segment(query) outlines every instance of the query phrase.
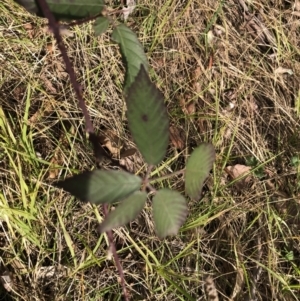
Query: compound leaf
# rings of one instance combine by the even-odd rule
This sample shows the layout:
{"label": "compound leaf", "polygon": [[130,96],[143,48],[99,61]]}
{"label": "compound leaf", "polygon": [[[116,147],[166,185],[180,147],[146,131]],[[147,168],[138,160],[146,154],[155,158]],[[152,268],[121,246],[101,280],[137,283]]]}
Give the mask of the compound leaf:
{"label": "compound leaf", "polygon": [[144,207],[145,203],[147,199],[147,192],[137,191],[132,194],[127,198],[119,205],[118,205],[116,209],[110,212],[100,226],[100,231],[105,232],[118,227],[122,226],[135,219]]}
{"label": "compound leaf", "polygon": [[215,158],[215,151],[213,145],[207,143],[203,143],[194,150],[191,155],[187,162],[185,176],[185,190],[188,195],[193,199],[198,200],[200,199],[202,189],[204,181],[208,177],[209,173],[212,168]]}
{"label": "compound leaf", "polygon": [[164,188],[166,189],[159,190],[153,199],[153,214],[155,226],[157,234],[160,238],[164,238],[168,235],[176,235],[180,227],[186,219],[187,215],[187,205],[185,199],[179,192]]}
{"label": "compound leaf", "polygon": [[[88,17],[99,14],[105,6],[104,0],[83,0],[85,1],[79,0],[46,0],[51,11],[57,20],[71,20],[80,19]],[[22,6],[29,12],[33,14],[36,14],[41,17],[44,17],[43,14],[36,3],[36,0],[13,0]]]}
{"label": "compound leaf", "polygon": [[124,88],[126,93],[127,89],[135,79],[140,70],[140,66],[143,65],[146,71],[148,71],[148,61],[142,46],[137,37],[135,33],[124,24],[119,24],[113,31],[112,35],[112,39],[119,45],[121,52],[123,61],[125,65],[126,70]]}
{"label": "compound leaf", "polygon": [[166,152],[169,139],[169,122],[167,112],[164,103],[164,99],[161,93],[150,80],[146,71],[143,65],[141,65],[140,70],[131,86],[128,90],[128,94],[126,98],[128,125],[133,138],[145,160],[149,164],[155,165],[161,162]]}
{"label": "compound leaf", "polygon": [[102,203],[113,203],[123,199],[139,189],[142,181],[140,177],[123,171],[116,171],[94,170],[77,175],[56,183],[56,187],[62,188],[81,200],[97,204]]}
{"label": "compound leaf", "polygon": [[109,25],[109,21],[106,17],[100,16],[95,21],[94,26],[93,24],[94,31],[96,36],[98,36],[104,33],[108,29]]}

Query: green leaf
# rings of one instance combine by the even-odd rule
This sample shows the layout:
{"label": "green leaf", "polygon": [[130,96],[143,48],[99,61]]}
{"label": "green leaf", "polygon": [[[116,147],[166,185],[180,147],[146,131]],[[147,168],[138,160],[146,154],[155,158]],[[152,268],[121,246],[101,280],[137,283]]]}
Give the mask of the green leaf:
{"label": "green leaf", "polygon": [[194,150],[191,155],[187,162],[185,176],[185,188],[186,192],[192,199],[199,200],[201,196],[202,187],[205,180],[207,178],[215,160],[215,151],[213,145],[207,143],[203,143]]}
{"label": "green leaf", "polygon": [[148,61],[143,49],[143,47],[139,41],[135,33],[124,24],[120,24],[114,29],[112,34],[112,38],[120,47],[123,60],[126,70],[124,87],[125,93],[128,88],[132,83],[139,72],[141,64],[143,65],[146,71],[148,71]]}
{"label": "green leaf", "polygon": [[140,177],[123,171],[116,171],[94,170],[95,171],[85,172],[62,181],[57,182],[55,185],[60,188],[62,188],[81,200],[97,204],[102,203],[113,203],[123,199],[139,189],[142,181]]}
{"label": "green leaf", "polygon": [[[80,19],[88,17],[99,14],[105,6],[104,0],[83,0],[85,1],[79,0],[46,0],[51,11],[57,20],[71,20]],[[24,7],[27,11],[31,13],[36,14],[41,17],[45,17],[37,5],[35,0],[13,0],[17,3]]]}
{"label": "green leaf", "polygon": [[130,87],[126,98],[128,125],[133,138],[145,160],[149,164],[155,165],[161,162],[167,150],[169,139],[169,122],[167,112],[164,103],[164,99],[161,93],[150,80],[143,65],[141,65],[141,69]]}
{"label": "green leaf", "polygon": [[153,199],[153,214],[155,226],[157,234],[160,238],[164,238],[168,235],[176,235],[180,227],[186,219],[187,215],[187,206],[185,198],[178,192],[168,189],[162,189],[157,192]]}
{"label": "green leaf", "polygon": [[95,35],[98,36],[104,33],[108,29],[109,25],[109,20],[105,17],[101,16],[96,19],[94,25],[93,24]]}
{"label": "green leaf", "polygon": [[122,226],[135,219],[144,207],[145,203],[147,199],[147,195],[146,192],[137,191],[131,195],[126,199],[122,201],[122,203],[114,210],[110,212],[100,226],[100,231],[105,232],[118,227]]}

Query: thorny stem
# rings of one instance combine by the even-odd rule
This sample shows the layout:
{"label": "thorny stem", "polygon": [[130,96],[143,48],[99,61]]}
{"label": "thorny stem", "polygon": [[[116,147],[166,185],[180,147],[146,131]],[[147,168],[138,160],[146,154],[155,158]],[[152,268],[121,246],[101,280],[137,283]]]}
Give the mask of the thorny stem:
{"label": "thorny stem", "polygon": [[149,185],[149,179],[153,165],[148,165],[147,170],[145,176],[143,180],[143,186],[142,190],[145,191],[147,186]]}
{"label": "thorny stem", "polygon": [[[125,278],[122,266],[116,251],[116,248],[114,242],[112,230],[110,230],[106,232],[108,238],[110,250],[112,253],[115,263],[116,266],[118,270],[121,282],[121,284],[123,292],[124,299],[125,301],[129,301],[128,293],[127,292],[126,287]],[[109,212],[108,211],[108,206],[107,204],[103,204],[103,208],[104,216],[107,216]]]}
{"label": "thorny stem", "polygon": [[38,0],[39,5],[44,15],[49,21],[49,25],[52,31],[57,42],[58,47],[61,53],[66,66],[66,70],[69,75],[72,86],[78,99],[78,104],[84,116],[86,128],[86,133],[94,133],[93,125],[83,98],[82,93],[82,89],[79,83],[77,82],[75,72],[73,68],[67,53],[66,49],[59,31],[59,26],[56,21],[55,18],[50,10],[46,0]]}
{"label": "thorny stem", "polygon": [[[66,48],[64,44],[61,36],[59,30],[59,26],[56,21],[54,16],[50,10],[46,0],[37,0],[37,2],[44,15],[49,21],[49,26],[51,29],[57,42],[58,47],[62,55],[66,68],[68,75],[69,73],[70,80],[78,100],[78,104],[83,114],[85,121],[86,131],[89,135],[89,141],[93,144],[94,148],[95,155],[97,158],[97,151],[104,155],[105,151],[101,149],[103,148],[97,143],[92,122],[82,95],[82,89],[80,85],[77,81],[74,69],[67,54]],[[116,251],[112,231],[108,231],[106,232],[109,242],[109,246],[111,249],[118,272],[121,280],[121,284],[125,301],[129,301],[129,299],[126,288],[124,274],[123,269]],[[108,207],[106,203],[103,206],[104,215],[107,216],[108,212]]]}
{"label": "thorny stem", "polygon": [[147,169],[146,174],[143,180],[143,186],[142,190],[145,191],[148,187],[148,190],[154,193],[156,193],[156,189],[152,186],[151,185],[149,180],[150,176],[153,166],[154,165],[148,165]]}

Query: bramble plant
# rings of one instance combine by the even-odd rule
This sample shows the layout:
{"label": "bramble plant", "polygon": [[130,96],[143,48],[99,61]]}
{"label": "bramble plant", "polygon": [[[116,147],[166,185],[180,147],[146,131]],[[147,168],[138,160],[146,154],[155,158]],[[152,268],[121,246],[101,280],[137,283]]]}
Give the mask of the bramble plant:
{"label": "bramble plant", "polygon": [[[123,170],[107,170],[97,169],[79,174],[58,182],[54,185],[67,191],[82,201],[103,205],[104,220],[99,226],[100,233],[106,232],[115,261],[120,274],[125,300],[128,300],[123,273],[113,242],[112,229],[126,224],[135,219],[142,210],[148,197],[147,192],[151,191],[155,227],[158,237],[163,238],[169,235],[175,235],[187,218],[187,201],[181,193],[167,188],[156,190],[151,184],[155,179],[150,178],[151,171],[154,166],[160,164],[164,158],[169,144],[169,122],[167,110],[164,104],[164,98],[162,94],[151,81],[148,74],[149,66],[147,57],[135,33],[123,23],[118,23],[113,17],[114,11],[109,15],[103,0],[46,0],[14,0],[31,13],[47,18],[49,22],[49,27],[53,33],[63,57],[65,65],[85,119],[86,131],[90,141],[94,147],[95,157],[108,156],[99,143],[84,101],[80,86],[76,80],[75,73],[67,54],[60,32],[60,26],[57,21],[75,21],[66,25],[71,26],[87,22],[94,21],[93,27],[96,35],[104,34],[109,27],[113,27],[111,38],[119,46],[126,72],[123,86],[124,98],[126,103],[128,126],[134,140],[148,167],[143,178]],[[214,147],[208,143],[203,143],[194,150],[188,160],[185,170],[179,171],[175,174],[185,173],[185,193],[192,199],[199,200],[201,196],[202,186],[212,167],[215,157]],[[119,203],[115,210],[109,212],[108,206],[117,202]]]}

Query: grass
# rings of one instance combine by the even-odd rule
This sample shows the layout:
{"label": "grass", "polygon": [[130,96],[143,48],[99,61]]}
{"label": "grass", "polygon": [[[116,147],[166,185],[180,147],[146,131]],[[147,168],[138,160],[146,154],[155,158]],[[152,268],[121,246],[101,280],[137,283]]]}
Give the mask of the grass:
{"label": "grass", "polygon": [[[255,16],[247,20],[243,14],[242,1],[145,1],[141,4],[129,19],[129,25],[138,35],[144,46],[150,61],[152,78],[165,95],[172,126],[182,135],[172,139],[165,161],[153,171],[153,176],[163,176],[184,166],[187,156],[195,146],[204,141],[212,141],[216,148],[217,157],[213,172],[205,184],[202,201],[198,202],[189,201],[190,216],[178,235],[161,241],[156,238],[149,205],[135,222],[114,231],[118,252],[125,270],[126,281],[133,300],[205,300],[207,276],[212,278],[220,300],[279,300],[288,301],[300,299],[300,274],[299,165],[290,162],[299,156],[299,77],[300,72],[299,21],[291,3],[283,1],[244,1]],[[118,274],[108,255],[106,237],[97,233],[96,226],[102,217],[100,208],[83,204],[52,186],[53,181],[94,167],[92,151],[86,143],[83,120],[58,51],[52,43],[53,38],[42,30],[46,21],[31,16],[8,0],[0,3],[0,218],[0,274],[3,284],[0,288],[0,300],[122,300]],[[123,69],[116,45],[112,44],[107,35],[95,39],[90,25],[74,28],[74,37],[66,39],[69,54],[75,66],[95,128],[115,142],[115,149],[132,147],[133,143],[126,125],[125,110],[122,94]],[[127,166],[134,172],[142,174],[146,169],[139,153],[126,159]],[[183,190],[183,180],[179,175],[153,184]],[[246,176],[234,175],[228,167],[251,164],[252,169]],[[271,39],[258,32],[265,27]],[[292,70],[293,74],[281,71],[280,67]]]}

